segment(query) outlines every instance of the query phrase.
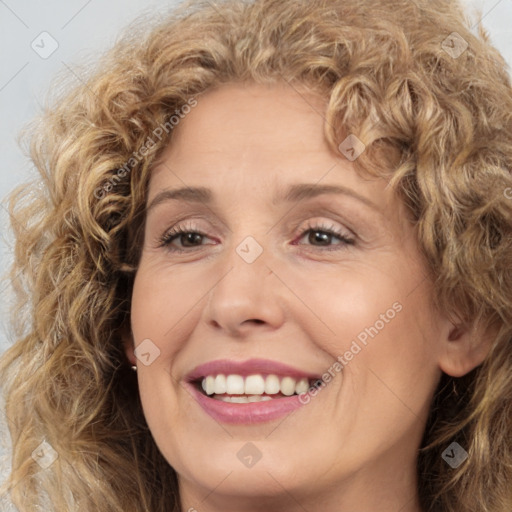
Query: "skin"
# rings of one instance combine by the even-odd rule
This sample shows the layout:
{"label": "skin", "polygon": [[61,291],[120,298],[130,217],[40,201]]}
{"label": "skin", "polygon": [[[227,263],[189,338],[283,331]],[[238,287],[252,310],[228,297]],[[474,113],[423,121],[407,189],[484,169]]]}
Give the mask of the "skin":
{"label": "skin", "polygon": [[[178,473],[183,511],[207,512],[295,511],[419,512],[415,464],[432,397],[442,371],[460,377],[482,362],[487,349],[478,330],[454,324],[430,306],[432,291],[413,231],[403,206],[382,179],[358,177],[350,161],[329,149],[323,135],[326,100],[307,90],[300,91],[287,85],[228,84],[199,96],[197,105],[175,129],[172,141],[152,173],[148,194],[148,205],[161,190],[200,185],[212,190],[212,204],[171,199],[150,209],[146,220],[144,244],[132,296],[131,336],[124,340],[128,359],[138,366],[138,379],[144,413],[153,436],[163,455]],[[205,413],[183,386],[184,377],[199,364],[222,358],[241,360],[264,357],[321,375],[350,349],[358,334],[373,325],[397,302],[402,308],[349,362],[307,405],[289,415],[267,423],[240,426],[219,423]],[[374,203],[375,210],[347,194],[326,194],[289,203],[271,200],[276,193],[294,183],[343,185]],[[179,254],[161,246],[159,239],[178,223],[188,231],[205,233],[205,238],[175,238],[170,247],[186,251]],[[136,359],[133,348],[149,338],[161,353],[148,367]],[[248,235],[254,238],[264,250],[250,265],[235,250]],[[240,462],[236,454],[249,440],[261,451],[261,459],[250,469]],[[334,236],[315,237],[308,229],[319,225],[334,229],[356,241],[348,246]]]}

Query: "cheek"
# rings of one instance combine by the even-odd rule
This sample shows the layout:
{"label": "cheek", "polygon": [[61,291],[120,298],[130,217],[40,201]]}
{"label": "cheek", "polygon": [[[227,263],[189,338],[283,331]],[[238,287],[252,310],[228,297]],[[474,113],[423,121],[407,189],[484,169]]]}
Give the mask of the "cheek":
{"label": "cheek", "polygon": [[[429,398],[439,374],[435,359],[436,344],[439,334],[434,317],[429,312],[429,289],[421,280],[421,273],[412,267],[401,267],[396,261],[387,268],[386,262],[376,265],[366,265],[357,269],[340,267],[323,275],[318,274],[313,278],[296,280],[295,284],[313,314],[308,314],[302,325],[312,340],[336,361],[343,357],[343,380],[358,397],[382,403],[393,401],[401,408],[400,399],[415,405],[411,408],[421,410]],[[392,268],[404,268],[404,272],[398,272]]]}
{"label": "cheek", "polygon": [[310,311],[309,315],[296,315],[296,319],[305,318],[304,325],[312,339],[318,339],[320,332],[324,349],[336,357],[349,350],[352,340],[358,340],[362,345],[387,330],[390,324],[397,323],[405,296],[404,287],[393,274],[375,266],[358,264],[358,268],[354,265],[340,265],[325,270],[287,276],[287,280],[293,283],[294,290],[299,290],[297,294]]}
{"label": "cheek", "polygon": [[410,295],[398,293],[383,294],[382,300],[364,313],[365,322],[357,326],[352,323],[351,327],[357,328],[339,344],[338,351],[342,351],[347,363],[344,371],[351,391],[356,401],[367,404],[373,411],[372,416],[393,437],[393,430],[399,423],[404,430],[419,418],[426,419],[432,396],[439,377],[439,371],[435,358],[435,348],[438,335],[434,319],[427,313],[428,309],[423,294],[424,290],[417,290]]}
{"label": "cheek", "polygon": [[141,265],[135,279],[132,297],[131,316],[133,334],[136,344],[147,338],[153,339],[162,351],[174,351],[174,347],[168,343],[168,339],[185,339],[187,325],[191,324],[188,320],[194,315],[194,309],[200,307],[201,300],[212,285],[208,282],[212,275],[199,277],[192,271],[184,269],[176,271],[171,268],[156,268],[151,265]]}

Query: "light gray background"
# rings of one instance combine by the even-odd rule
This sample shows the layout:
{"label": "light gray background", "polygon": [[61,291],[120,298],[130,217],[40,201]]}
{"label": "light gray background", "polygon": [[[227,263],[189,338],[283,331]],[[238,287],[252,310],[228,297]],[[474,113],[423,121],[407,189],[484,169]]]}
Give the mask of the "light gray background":
{"label": "light gray background", "polygon": [[[90,60],[113,44],[120,30],[141,13],[164,13],[181,1],[155,0],[151,1],[133,0],[102,2],[98,0],[30,0],[0,0],[0,202],[0,273],[4,273],[10,265],[12,238],[9,234],[9,225],[5,197],[16,185],[34,176],[30,163],[17,144],[16,137],[25,123],[35,116],[44,100],[50,81],[57,73],[72,74],[76,80],[80,80],[80,64]],[[494,44],[512,66],[512,28],[508,25],[512,19],[512,0],[464,0],[471,14],[473,6],[482,7],[484,26],[489,30]],[[6,324],[6,313],[10,298],[9,284],[2,280],[0,284],[0,354],[6,349],[11,341]],[[41,32],[48,32],[58,45],[57,50],[46,58],[42,58],[31,46],[34,40],[42,54],[50,49],[52,42],[47,36],[41,36]],[[6,453],[7,437],[0,429],[0,454]],[[9,462],[5,455],[0,461],[0,474]],[[9,508],[0,498],[0,510],[5,512]],[[0,406],[0,423],[3,414]]]}

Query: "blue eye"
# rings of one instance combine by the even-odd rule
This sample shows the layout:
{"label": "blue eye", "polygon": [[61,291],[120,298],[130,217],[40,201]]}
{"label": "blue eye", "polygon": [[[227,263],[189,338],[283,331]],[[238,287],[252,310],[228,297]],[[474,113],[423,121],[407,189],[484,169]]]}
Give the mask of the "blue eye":
{"label": "blue eye", "polygon": [[[308,225],[308,227],[302,231],[296,241],[301,240],[307,236],[308,245],[326,250],[337,250],[355,244],[355,239],[337,230],[333,226],[329,227],[322,225]],[[202,232],[195,230],[190,226],[177,226],[162,236],[159,240],[159,246],[164,247],[169,251],[178,253],[185,252],[199,248],[205,244],[202,243],[208,236]],[[177,240],[180,244],[177,248],[174,244]],[[338,244],[333,242],[334,238],[338,240]],[[292,243],[297,246],[297,241]]]}

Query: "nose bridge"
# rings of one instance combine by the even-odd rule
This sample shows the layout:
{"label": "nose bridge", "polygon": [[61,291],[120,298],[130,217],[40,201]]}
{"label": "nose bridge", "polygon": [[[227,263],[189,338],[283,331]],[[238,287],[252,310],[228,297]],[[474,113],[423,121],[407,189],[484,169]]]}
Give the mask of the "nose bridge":
{"label": "nose bridge", "polygon": [[207,321],[232,332],[242,329],[247,321],[269,324],[276,328],[283,320],[282,301],[277,297],[280,293],[280,283],[272,274],[271,266],[271,253],[253,236],[247,235],[240,242],[232,244],[222,261],[222,270],[218,273],[223,276],[212,289],[209,296],[207,311]]}

